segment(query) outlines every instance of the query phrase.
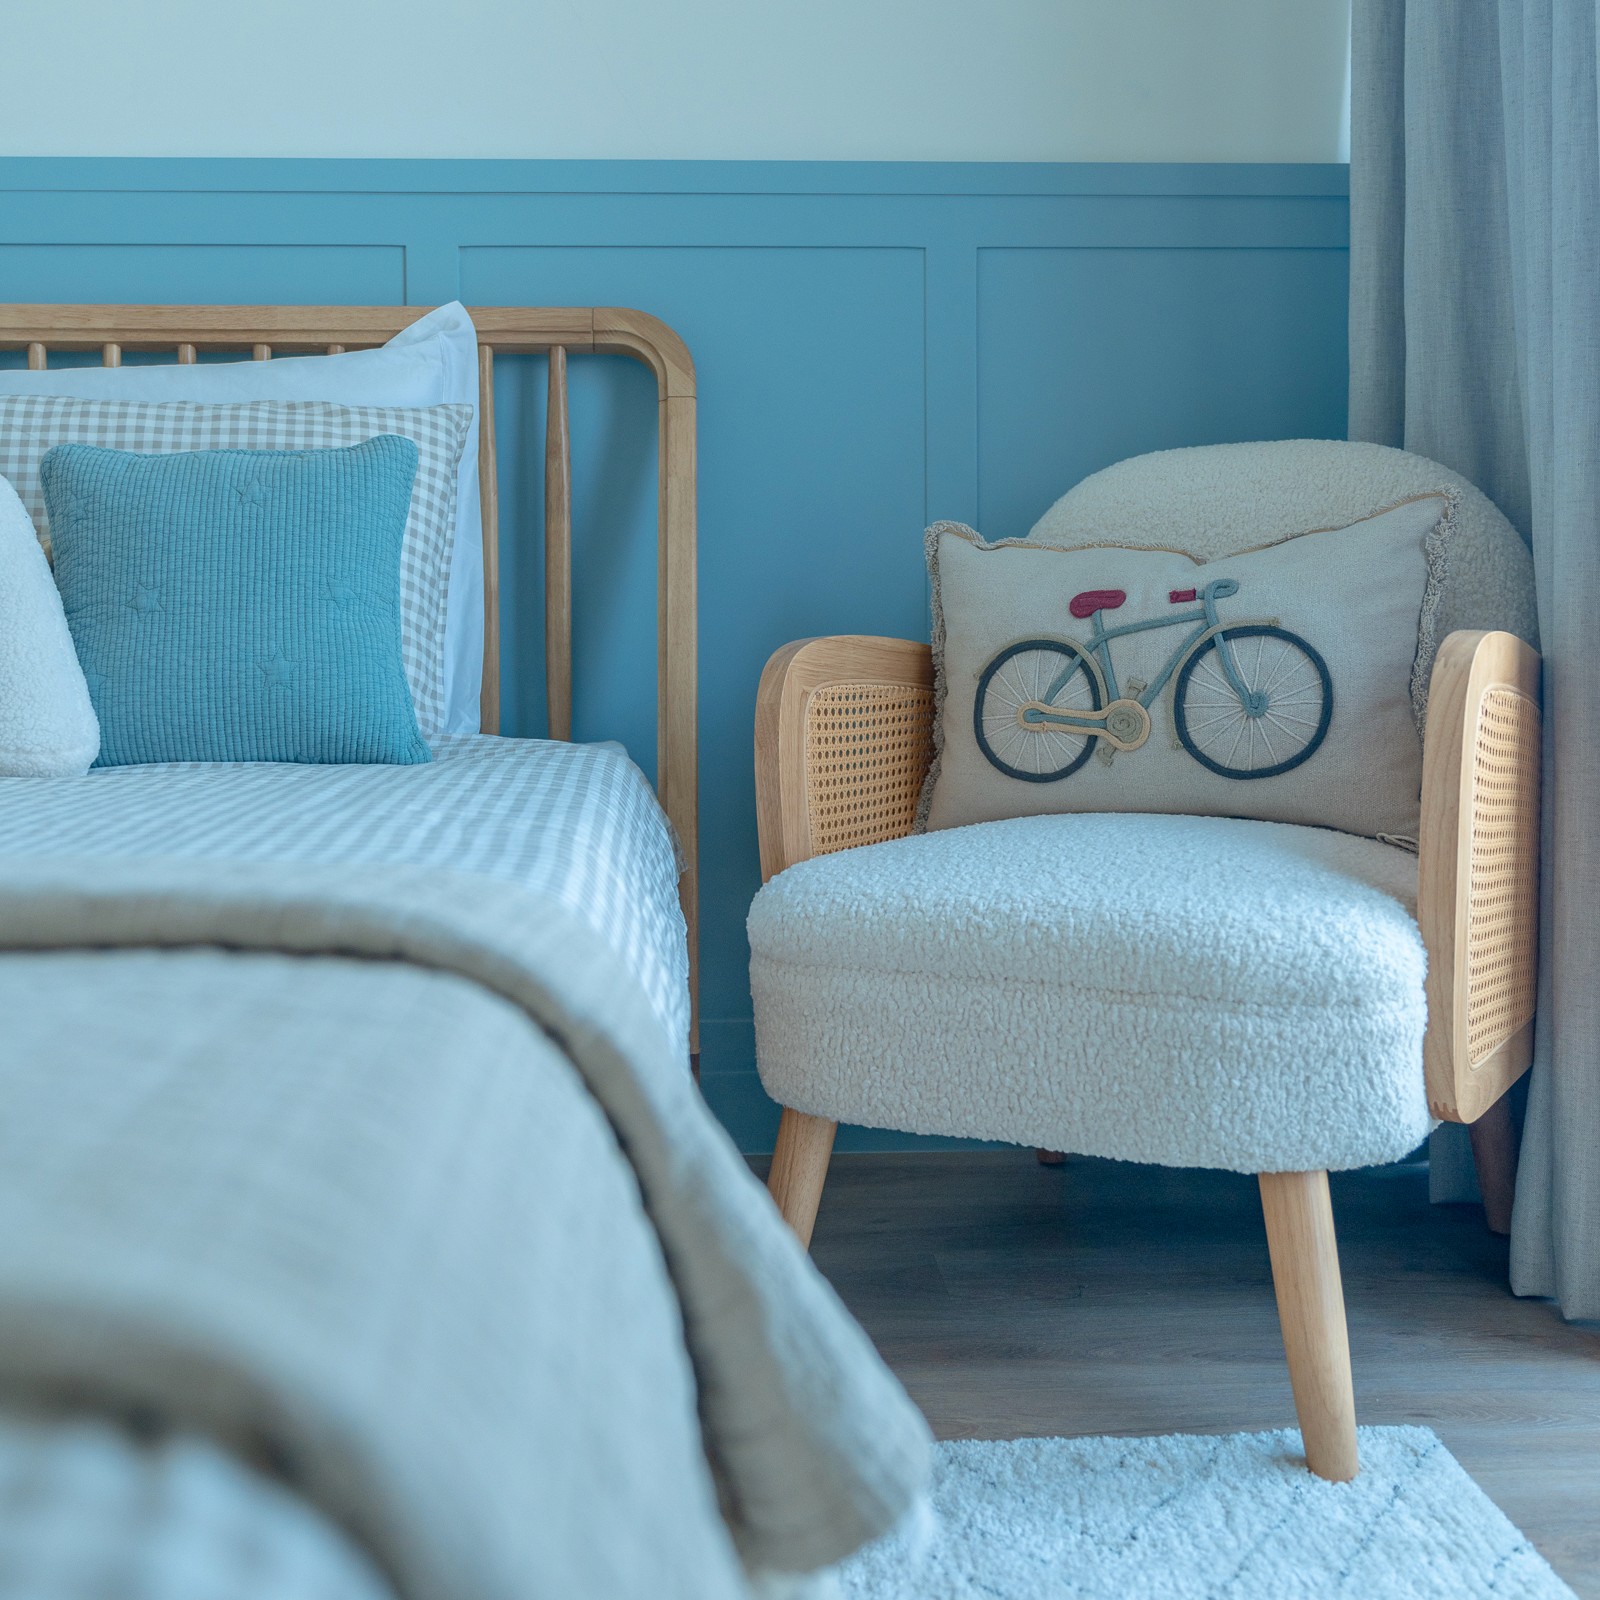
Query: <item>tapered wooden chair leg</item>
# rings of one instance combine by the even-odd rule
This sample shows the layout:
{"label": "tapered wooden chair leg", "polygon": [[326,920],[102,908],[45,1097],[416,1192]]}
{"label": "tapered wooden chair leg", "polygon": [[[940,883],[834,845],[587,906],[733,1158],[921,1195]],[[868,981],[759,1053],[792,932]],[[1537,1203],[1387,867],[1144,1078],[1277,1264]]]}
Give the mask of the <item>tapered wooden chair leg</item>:
{"label": "tapered wooden chair leg", "polygon": [[809,1248],[836,1132],[837,1122],[784,1108],[781,1119],[767,1187],[784,1218],[805,1248]]}
{"label": "tapered wooden chair leg", "polygon": [[1308,1466],[1314,1474],[1332,1481],[1349,1481],[1359,1470],[1347,1326],[1326,1171],[1260,1174],[1259,1179],[1277,1301],[1294,1398]]}
{"label": "tapered wooden chair leg", "polygon": [[1510,1108],[1510,1096],[1506,1094],[1493,1104],[1469,1129],[1475,1167],[1487,1225],[1491,1232],[1502,1236],[1510,1233],[1519,1152],[1515,1128]]}

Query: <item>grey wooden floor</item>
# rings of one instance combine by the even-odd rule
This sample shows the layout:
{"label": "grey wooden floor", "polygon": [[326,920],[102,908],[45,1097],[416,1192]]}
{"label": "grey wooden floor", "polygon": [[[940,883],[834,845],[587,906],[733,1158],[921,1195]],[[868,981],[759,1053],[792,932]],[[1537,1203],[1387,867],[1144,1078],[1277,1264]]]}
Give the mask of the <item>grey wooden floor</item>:
{"label": "grey wooden floor", "polygon": [[[1040,1168],[1029,1151],[837,1156],[815,1233],[814,1256],[943,1437],[1254,1430],[1290,1425],[1293,1419],[1254,1179],[1075,1159],[1062,1169]],[[1600,1598],[1600,1327],[1566,1325],[1547,1303],[1514,1300],[1506,1289],[1506,1243],[1486,1234],[1477,1208],[1428,1206],[1424,1170],[1412,1167],[1336,1176],[1334,1188],[1361,1422],[1428,1424],[1581,1596]]]}

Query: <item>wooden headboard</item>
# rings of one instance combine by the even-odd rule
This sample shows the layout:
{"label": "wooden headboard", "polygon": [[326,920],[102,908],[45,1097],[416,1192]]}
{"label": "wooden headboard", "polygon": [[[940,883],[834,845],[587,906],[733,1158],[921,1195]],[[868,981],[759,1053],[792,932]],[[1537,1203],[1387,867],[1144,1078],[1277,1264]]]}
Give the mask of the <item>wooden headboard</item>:
{"label": "wooden headboard", "polygon": [[[545,447],[545,635],[549,737],[571,738],[572,702],[571,469],[566,370],[568,352],[620,353],[635,357],[655,373],[659,400],[657,792],[682,844],[687,864],[679,888],[688,929],[692,1006],[691,1050],[698,1050],[696,475],[695,372],[686,345],[668,326],[649,314],[620,307],[530,308],[470,307],[479,340],[480,482],[482,505],[485,624],[481,721],[484,732],[500,731],[499,547],[493,379],[495,354],[548,354],[549,394]],[[171,352],[177,363],[194,363],[200,351],[248,352],[260,361],[278,354],[332,353],[381,345],[432,307],[21,305],[0,305],[0,349],[26,349],[29,368],[43,370],[51,351],[99,351],[103,366],[120,366],[123,350]]]}

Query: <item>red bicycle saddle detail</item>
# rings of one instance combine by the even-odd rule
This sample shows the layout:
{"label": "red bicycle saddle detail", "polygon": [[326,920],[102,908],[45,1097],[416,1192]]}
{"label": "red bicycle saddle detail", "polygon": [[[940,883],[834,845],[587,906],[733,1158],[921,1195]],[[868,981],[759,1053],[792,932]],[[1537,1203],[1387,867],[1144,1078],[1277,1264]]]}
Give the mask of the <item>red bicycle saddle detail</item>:
{"label": "red bicycle saddle detail", "polygon": [[1088,590],[1080,593],[1071,600],[1069,610],[1074,617],[1081,620],[1090,618],[1095,612],[1116,610],[1126,602],[1126,592],[1121,590]]}

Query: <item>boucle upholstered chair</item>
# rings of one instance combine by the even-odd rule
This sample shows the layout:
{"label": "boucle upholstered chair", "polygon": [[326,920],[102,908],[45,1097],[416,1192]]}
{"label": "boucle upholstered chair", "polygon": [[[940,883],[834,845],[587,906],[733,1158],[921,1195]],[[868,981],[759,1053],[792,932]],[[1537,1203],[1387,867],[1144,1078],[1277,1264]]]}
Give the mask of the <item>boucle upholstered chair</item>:
{"label": "boucle upholstered chair", "polygon": [[914,834],[918,797],[932,754],[933,672],[925,644],[850,636],[792,643],[771,657],[758,692],[756,759],[763,886],[749,916],[758,1057],[764,1087],[785,1107],[768,1187],[789,1223],[808,1245],[839,1120],[1172,1165],[1258,1173],[1282,1330],[1307,1461],[1313,1473],[1340,1481],[1358,1470],[1350,1363],[1327,1172],[1401,1158],[1441,1119],[1470,1123],[1490,1225],[1506,1226],[1515,1161],[1503,1094],[1531,1060],[1537,921],[1539,684],[1528,555],[1514,531],[1479,492],[1436,464],[1379,446],[1298,441],[1168,452],[1123,463],[1087,480],[1050,510],[1031,537],[1068,546],[1102,542],[1127,527],[1163,526],[1163,541],[1210,559],[1300,529],[1345,525],[1404,495],[1453,485],[1461,496],[1424,741],[1420,855],[1374,839],[1266,822],[1151,814],[1055,814]]}

